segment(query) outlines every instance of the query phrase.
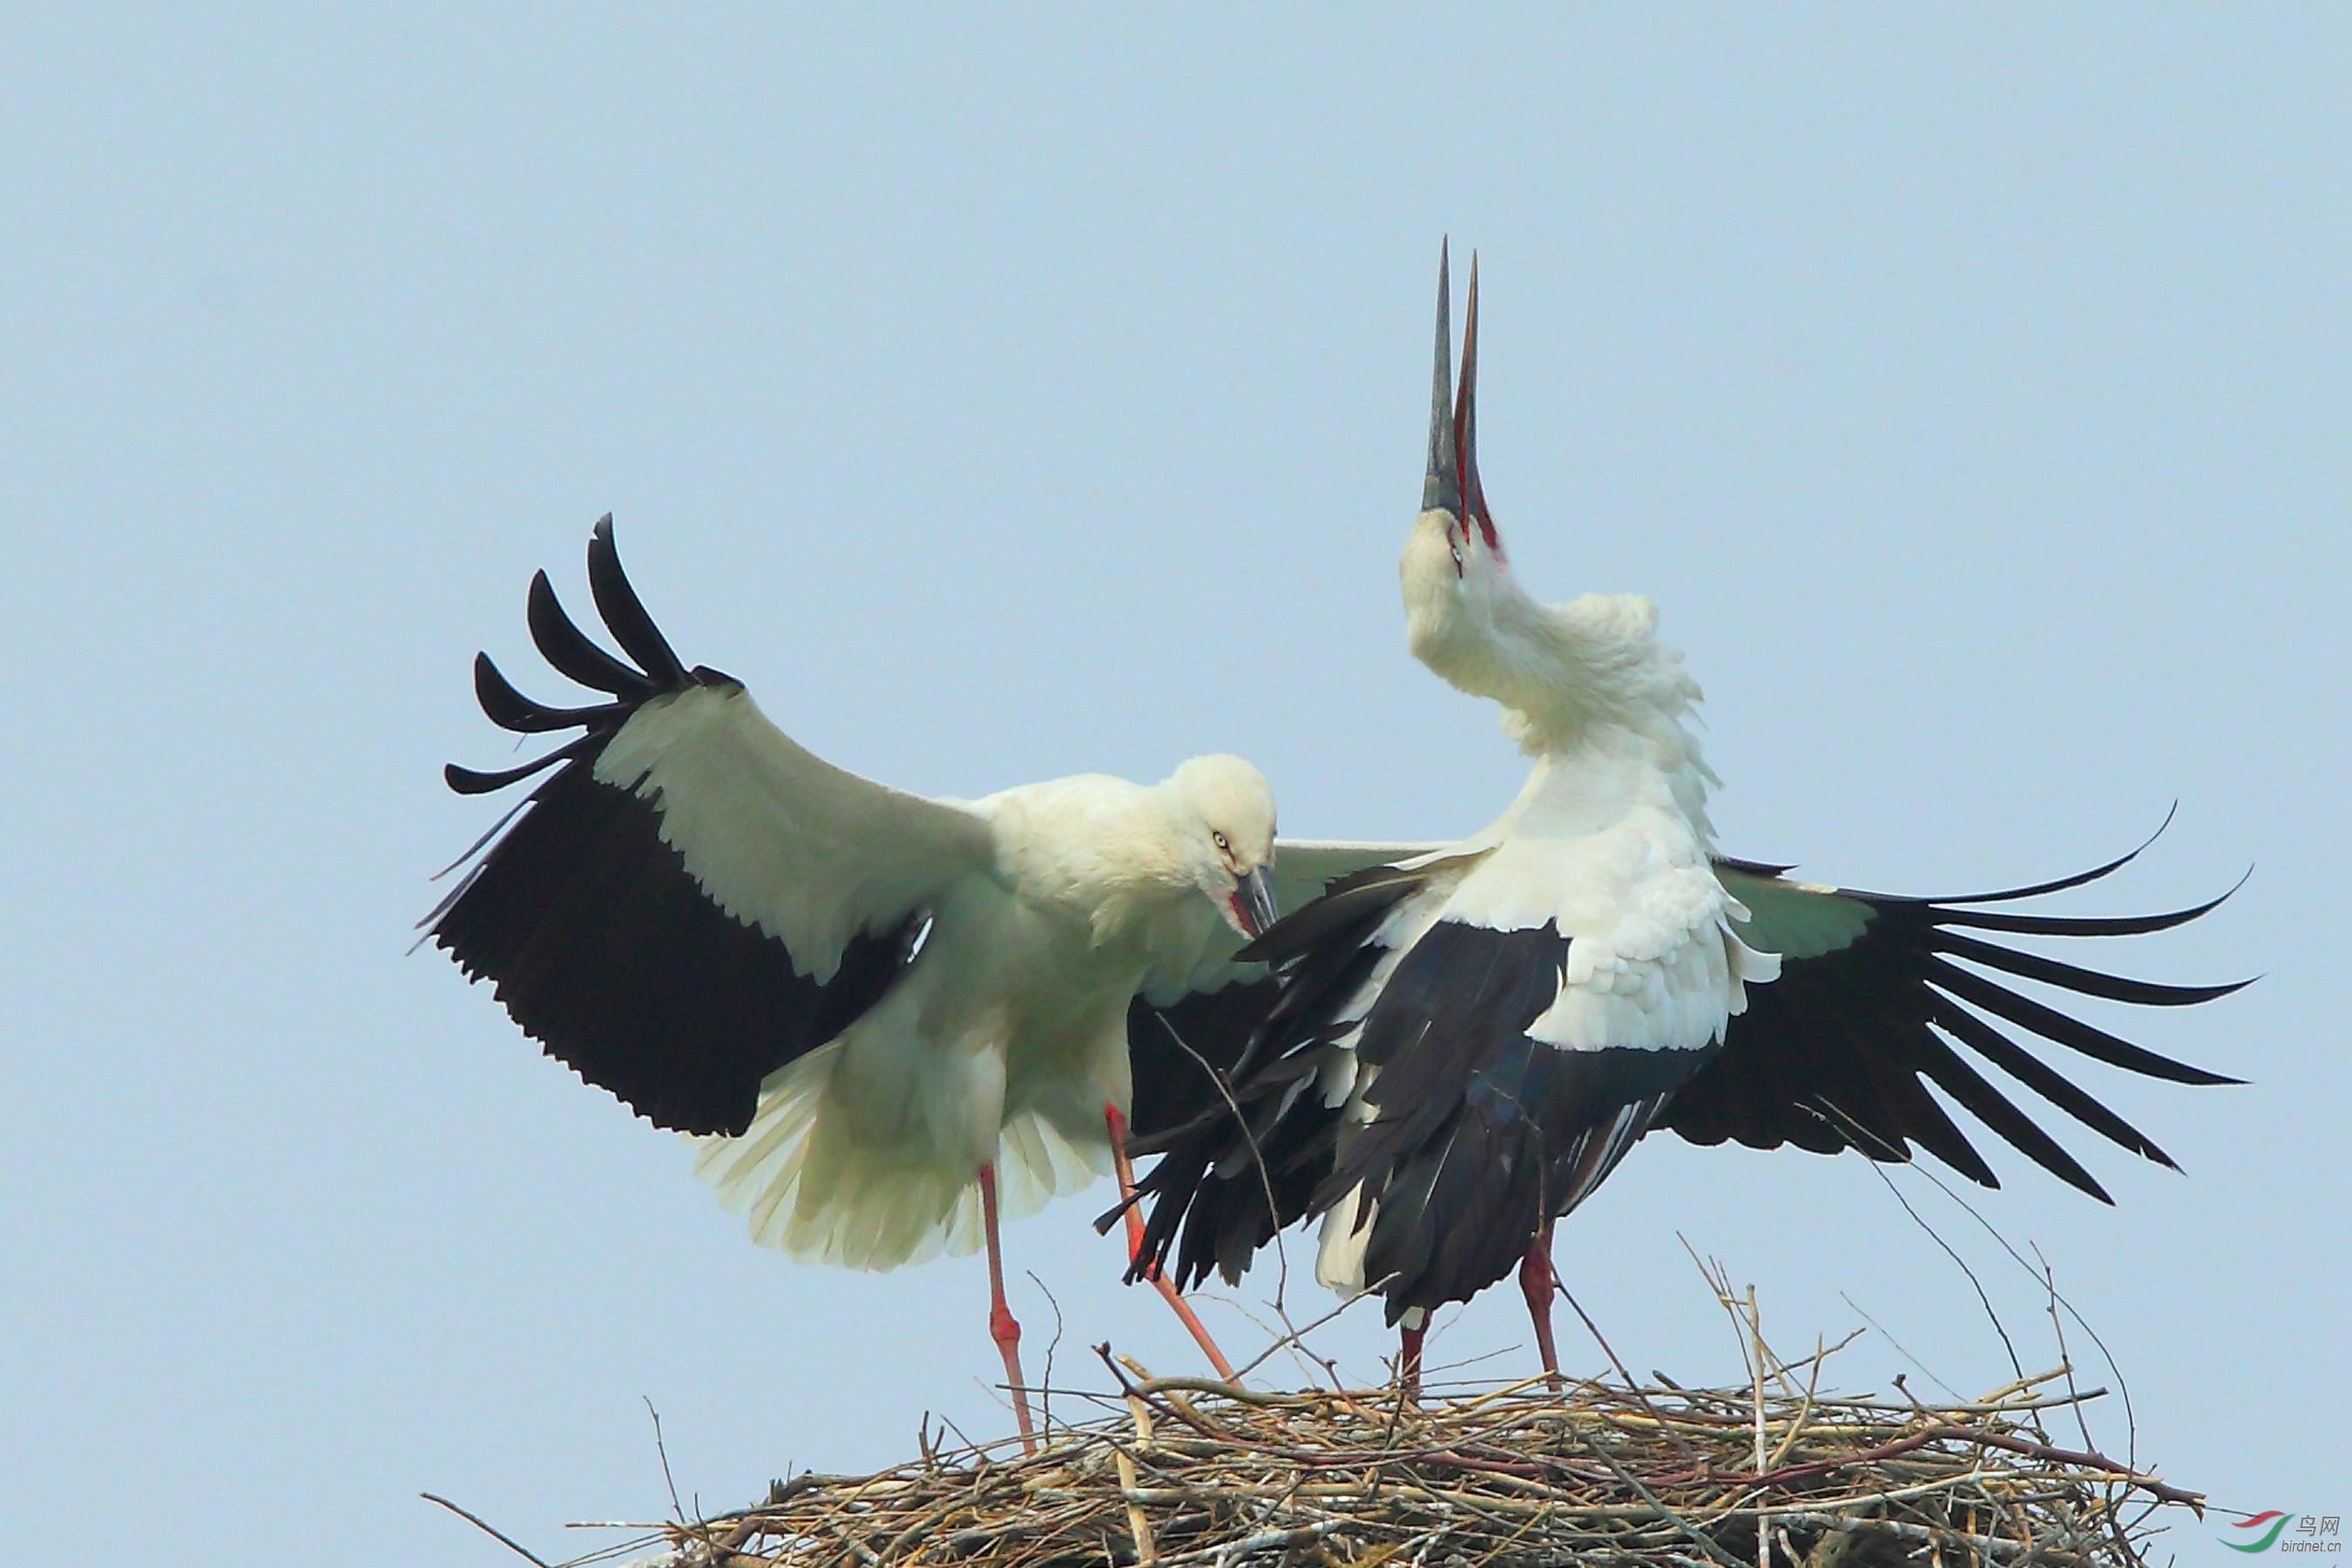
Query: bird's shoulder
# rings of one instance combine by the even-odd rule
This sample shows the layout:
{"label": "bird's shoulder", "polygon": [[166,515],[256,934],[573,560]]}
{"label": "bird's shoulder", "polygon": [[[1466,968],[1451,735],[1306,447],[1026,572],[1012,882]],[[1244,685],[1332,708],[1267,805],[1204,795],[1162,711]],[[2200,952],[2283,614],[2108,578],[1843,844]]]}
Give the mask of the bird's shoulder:
{"label": "bird's shoulder", "polygon": [[965,807],[986,822],[1002,859],[1012,869],[1036,863],[1081,862],[1130,851],[1133,841],[1150,838],[1167,816],[1150,787],[1107,773],[1082,773],[1015,785],[968,803]]}
{"label": "bird's shoulder", "polygon": [[991,834],[998,879],[1008,891],[1026,903],[1072,910],[1093,923],[1124,924],[1137,901],[1154,902],[1154,892],[1190,886],[1174,826],[1162,792],[1114,775],[1087,773],[1015,786],[970,803]]}
{"label": "bird's shoulder", "polygon": [[1118,775],[1100,773],[1082,773],[1012,785],[970,803],[971,808],[992,818],[1033,814],[1091,813],[1130,809],[1151,792],[1151,788]]}

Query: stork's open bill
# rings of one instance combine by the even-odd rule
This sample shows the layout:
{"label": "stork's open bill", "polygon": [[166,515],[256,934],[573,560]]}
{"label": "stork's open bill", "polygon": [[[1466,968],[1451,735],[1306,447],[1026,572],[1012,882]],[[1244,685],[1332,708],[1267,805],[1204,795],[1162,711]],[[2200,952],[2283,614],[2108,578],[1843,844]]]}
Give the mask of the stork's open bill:
{"label": "stork's open bill", "polygon": [[1242,955],[1274,963],[1282,988],[1245,1044],[1204,1037],[1194,1043],[1238,1062],[1233,1111],[1215,1109],[1142,1147],[1167,1152],[1141,1184],[1152,1204],[1138,1271],[1174,1262],[1178,1283],[1239,1274],[1282,1226],[1319,1217],[1318,1278],[1339,1290],[1378,1289],[1402,1333],[1401,1376],[1415,1384],[1428,1314],[1519,1270],[1546,1371],[1558,1371],[1549,1322],[1552,1225],[1591,1194],[1647,1131],[1907,1161],[1915,1144],[1988,1187],[1995,1173],[1927,1088],[1931,1084],[2039,1165],[2103,1201],[2107,1194],[2082,1165],[1953,1047],[1965,1047],[2104,1137],[2159,1163],[2172,1163],[2150,1139],[2017,1042],[2014,1030],[2130,1071],[2196,1085],[2237,1081],[2159,1056],[2011,987],[2014,976],[2086,996],[2161,1007],[2208,1001],[2237,989],[2131,980],[2000,945],[1971,931],[2076,938],[2135,935],[2184,924],[2221,900],[2158,915],[2105,919],[2050,915],[2013,906],[2109,875],[2132,856],[2053,882],[1952,899],[1893,898],[1789,880],[1785,868],[1717,858],[1706,805],[1714,778],[1688,726],[1700,693],[1643,596],[1593,595],[1547,606],[1521,587],[1486,502],[1475,449],[1478,289],[1474,258],[1458,393],[1453,389],[1444,258],[1424,495],[1400,562],[1408,639],[1414,656],[1458,689],[1493,700],[1534,766],[1517,798],[1489,826],[1454,844],[1394,845],[1284,919]]}
{"label": "stork's open bill", "polygon": [[[479,702],[495,723],[521,733],[581,731],[544,757],[499,773],[448,767],[451,788],[481,795],[547,774],[465,858],[463,879],[424,923],[470,978],[488,978],[512,1018],[551,1055],[657,1125],[698,1135],[696,1168],[748,1222],[754,1239],[801,1258],[885,1270],[943,1249],[988,1251],[992,1326],[1026,1436],[1017,1327],[1004,1302],[999,1224],[1126,1162],[1126,1124],[1152,1132],[1202,1109],[1214,1087],[1171,1039],[1255,1001],[1263,981],[1229,956],[1273,918],[1274,800],[1256,769],[1232,755],[1193,757],[1156,785],[1093,773],[1014,787],[972,801],[924,798],[867,781],[820,760],[771,724],[735,678],[680,661],[623,574],[608,517],[595,526],[587,557],[593,598],[627,661],[594,644],[564,615],[544,572],[530,584],[528,623],[550,665],[607,700],[563,709],[523,698],[483,655],[474,666]],[[1297,873],[1318,886],[1334,862],[1312,845],[1297,853]],[[1222,1372],[1224,1362],[1188,1307],[1160,1288]]]}

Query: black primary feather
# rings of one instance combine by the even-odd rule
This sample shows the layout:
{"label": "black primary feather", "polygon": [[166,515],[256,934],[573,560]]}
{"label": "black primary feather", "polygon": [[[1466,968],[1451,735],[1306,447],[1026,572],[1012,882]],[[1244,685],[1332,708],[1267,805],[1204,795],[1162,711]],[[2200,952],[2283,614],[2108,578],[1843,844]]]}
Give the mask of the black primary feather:
{"label": "black primary feather", "polygon": [[552,769],[508,818],[470,849],[465,877],[423,924],[470,978],[488,979],[513,1020],[551,1055],[660,1126],[695,1133],[740,1134],[749,1127],[764,1077],[838,1035],[875,1003],[913,959],[925,912],[852,937],[834,973],[821,984],[803,972],[783,942],[720,909],[661,833],[661,805],[632,789],[596,779],[596,760],[647,700],[697,687],[740,690],[731,678],[703,667],[686,671],[622,573],[608,516],[597,525],[590,549],[590,576],[598,609],[625,649],[649,668],[641,672],[593,644],[564,614],[544,573],[533,577],[528,610],[534,641],[558,672],[618,700],[582,708],[555,709],[522,696],[484,656],[475,662],[476,694],[493,722],[528,734],[578,727],[583,732],[540,759],[493,773],[449,765],[445,777],[458,794],[487,794]]}
{"label": "black primary feather", "polygon": [[646,675],[622,662],[586,637],[563,611],[544,570],[533,574],[527,600],[527,619],[535,645],[556,670],[578,683],[633,701],[641,700],[659,689]]}
{"label": "black primary feather", "polygon": [[1166,1135],[1201,1118],[1227,1112],[1224,1090],[1255,1029],[1279,991],[1278,983],[1262,972],[1242,971],[1216,990],[1190,992],[1171,1005],[1155,1005],[1140,993],[1129,1002],[1128,1023],[1132,1089],[1129,1128],[1132,1148],[1148,1153]]}
{"label": "black primary feather", "polygon": [[622,569],[613,534],[613,517],[607,512],[594,526],[588,552],[588,573],[592,594],[600,616],[625,653],[643,666],[653,684],[663,689],[677,689],[688,682],[685,667],[651,618]]}
{"label": "black primary feather", "polygon": [[1916,1143],[1980,1185],[1998,1186],[1997,1177],[1922,1085],[1928,1082],[2044,1169],[2104,1202],[2109,1195],[2081,1164],[1953,1047],[1963,1048],[2109,1141],[2161,1164],[2174,1163],[2155,1142],[2027,1047],[2032,1038],[2141,1075],[2200,1086],[2240,1081],[2158,1054],[2014,988],[2000,976],[2012,975],[2077,995],[2143,1006],[2184,1006],[2217,1000],[2245,984],[2180,985],[2139,980],[2007,947],[1969,931],[2075,939],[2129,936],[2175,929],[2212,911],[2237,889],[2186,909],[2137,917],[2053,916],[2009,907],[2103,879],[2136,858],[2145,846],[2079,874],[1998,892],[1929,899],[1834,889],[1822,895],[1864,905],[1867,917],[1854,939],[1826,952],[1783,959],[1780,978],[1748,989],[1747,1012],[1731,1019],[1723,1052],[1667,1104],[1658,1124],[1700,1144],[1732,1141],[1764,1149],[1788,1143],[1826,1152],[1854,1147],[1879,1160],[1906,1161]]}

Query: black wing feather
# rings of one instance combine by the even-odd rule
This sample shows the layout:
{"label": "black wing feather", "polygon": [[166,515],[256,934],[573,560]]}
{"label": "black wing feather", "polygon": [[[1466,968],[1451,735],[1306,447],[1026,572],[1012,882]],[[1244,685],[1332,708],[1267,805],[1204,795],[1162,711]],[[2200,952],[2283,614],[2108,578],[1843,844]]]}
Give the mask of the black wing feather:
{"label": "black wing feather", "polygon": [[[1284,919],[1244,955],[1254,958],[1276,939],[1290,954],[1263,1013],[1243,1036],[1219,1046],[1188,1036],[1194,1047],[1234,1061],[1227,1078],[1240,1117],[1220,1093],[1189,1120],[1137,1138],[1136,1152],[1164,1156],[1139,1181],[1139,1200],[1148,1202],[1144,1243],[1129,1278],[1158,1268],[1186,1288],[1217,1270],[1236,1283],[1254,1252],[1306,1215],[1314,1189],[1330,1169],[1340,1111],[1324,1102],[1314,1082],[1343,1026],[1333,1016],[1353,997],[1385,955],[1373,938],[1390,911],[1429,881],[1429,868],[1398,876],[1383,866],[1337,879],[1321,897]],[[1130,1012],[1131,1054],[1138,1064],[1171,1045],[1150,1037],[1175,1020],[1155,1010],[1140,1034]],[[1314,947],[1293,952],[1294,921],[1310,919],[1322,938]],[[1137,1110],[1144,1114],[1143,1084],[1139,1081]]]}
{"label": "black wing feather", "polygon": [[448,765],[444,776],[458,794],[486,794],[555,769],[458,863],[474,862],[423,924],[470,978],[488,979],[512,1018],[551,1055],[660,1126],[693,1132],[739,1134],[749,1126],[766,1075],[835,1037],[878,999],[908,964],[924,911],[852,938],[831,978],[821,984],[803,973],[783,943],[713,903],[663,832],[656,802],[594,777],[595,761],[646,700],[695,687],[734,688],[731,679],[703,668],[688,673],[652,622],[623,573],[607,518],[598,524],[590,549],[590,576],[598,609],[625,649],[649,668],[640,672],[593,643],[565,616],[543,571],[532,579],[527,616],[535,642],[558,672],[618,700],[566,710],[524,698],[484,656],[475,662],[476,692],[493,722],[528,734],[577,727],[584,731],[535,761],[491,773]]}
{"label": "black wing feather", "polygon": [[[2084,995],[2143,1005],[2190,1005],[2231,994],[2239,984],[2184,986],[2132,979],[1989,943],[1966,930],[2069,939],[2137,935],[2180,927],[2229,898],[2147,916],[2074,917],[1996,908],[2085,885],[2126,866],[2146,845],[2083,873],[1995,892],[1937,900],[1828,889],[1866,907],[1858,934],[1829,951],[1784,959],[1780,979],[1752,987],[1718,1051],[1557,1053],[1535,1046],[1511,1020],[1531,1002],[1501,984],[1495,955],[1454,951],[1464,933],[1442,936],[1423,971],[1398,963],[1352,1046],[1340,1043],[1357,1023],[1341,1016],[1387,954],[1374,940],[1389,912],[1444,867],[1378,868],[1339,880],[1244,953],[1275,962],[1282,987],[1238,1057],[1232,1087],[1242,1117],[1215,1105],[1154,1141],[1166,1156],[1141,1183],[1151,1205],[1139,1269],[1169,1267],[1181,1285],[1218,1271],[1235,1281],[1254,1251],[1360,1181],[1382,1196],[1365,1261],[1369,1279],[1393,1274],[1389,1311],[1461,1298],[1507,1271],[1541,1221],[1591,1189],[1644,1125],[1666,1127],[1695,1142],[1863,1152],[1899,1163],[1921,1148],[1975,1183],[1998,1187],[1998,1176],[1929,1086],[2047,1171],[2104,1202],[2109,1194],[2076,1159],[1952,1047],[1955,1041],[2100,1135],[2153,1161],[2173,1163],[2153,1141],[1990,1020],[2129,1071],[2195,1085],[2239,1081],[2147,1050],[1953,960]],[[1334,1052],[1352,1048],[1384,1068],[1369,1093],[1375,1121],[1349,1129],[1313,1082]],[[1778,880],[1789,867],[1722,859],[1725,871]]]}
{"label": "black wing feather", "polygon": [[1949,1036],[2078,1121],[2120,1146],[2169,1168],[2178,1169],[2177,1163],[2152,1140],[2101,1101],[2030,1053],[1992,1025],[1955,1003],[1937,1008],[1930,1021]]}
{"label": "black wing feather", "polygon": [[2017,975],[2095,997],[2150,1006],[2189,1005],[2217,999],[2243,988],[2248,980],[2205,985],[2178,985],[2115,975],[1954,933],[1942,938],[1939,951]]}
{"label": "black wing feather", "polygon": [[1875,894],[1856,894],[1872,901],[1889,906],[1926,907],[2012,902],[2067,890],[2102,879],[2134,861],[2162,836],[2170,824],[2175,811],[2170,809],[2157,829],[2131,850],[2086,869],[2053,879],[1989,892],[1928,897]]}
{"label": "black wing feather", "polygon": [[528,734],[593,726],[606,718],[625,718],[629,705],[619,702],[572,708],[557,708],[542,704],[523,695],[509,682],[486,653],[477,653],[474,668],[474,679],[478,701],[492,722],[509,731]]}
{"label": "black wing feather", "polygon": [[527,619],[535,645],[556,670],[580,684],[632,701],[641,701],[659,689],[646,675],[629,667],[587,637],[564,612],[543,569],[533,575],[527,601]]}
{"label": "black wing feather", "polygon": [[1202,1117],[1230,1115],[1226,1095],[1235,1068],[1256,1026],[1280,991],[1278,984],[1262,972],[1243,971],[1216,991],[1192,991],[1171,1005],[1155,1005],[1140,993],[1129,1002],[1128,1029],[1133,1089],[1129,1122],[1131,1146],[1143,1152],[1153,1152],[1160,1138]]}
{"label": "black wing feather", "polygon": [[2198,1086],[2238,1085],[2243,1080],[2186,1064],[2136,1045],[1957,965],[1932,957],[1926,964],[1926,974],[1936,986],[2013,1023],[2098,1060],[2147,1076]]}
{"label": "black wing feather", "polygon": [[1964,1109],[2017,1150],[2079,1189],[2106,1204],[2114,1200],[2074,1157],[1938,1037],[1929,1034],[1917,1047],[1926,1076]]}
{"label": "black wing feather", "polygon": [[528,763],[496,772],[472,770],[455,763],[444,765],[445,782],[453,792],[467,795],[491,793],[536,774],[559,763],[566,763],[600,748],[604,738],[592,732]]}
{"label": "black wing feather", "polygon": [[[1737,1141],[1755,1147],[1858,1148],[1880,1160],[1906,1160],[1915,1142],[1979,1184],[1997,1186],[1993,1173],[1920,1083],[1930,1082],[2039,1165],[2105,1202],[2108,1194],[2077,1161],[1950,1047],[1956,1041],[2061,1110],[2125,1148],[2168,1166],[2173,1163],[2154,1142],[1992,1021],[2130,1072],[2195,1085],[2239,1081],[2155,1053],[2015,989],[1998,976],[2011,975],[2083,996],[2146,1006],[2183,1006],[2216,1000],[2245,984],[2178,985],[2126,977],[1988,942],[1969,931],[2070,938],[2136,935],[2178,928],[2213,910],[2230,893],[2186,909],[2146,916],[2080,917],[1969,906],[2023,901],[2094,882],[2129,863],[2146,846],[2082,873],[1995,893],[1928,900],[1832,889],[1822,895],[1864,904],[1868,917],[1855,938],[1826,952],[1784,958],[1780,979],[1749,990],[1748,1011],[1732,1019],[1722,1054],[1671,1100],[1658,1123],[1697,1143]],[[1757,875],[1746,863],[1724,861],[1725,868]]]}
{"label": "black wing feather", "polygon": [[607,512],[594,526],[588,552],[588,574],[593,597],[600,616],[625,652],[643,666],[653,685],[672,689],[687,683],[687,670],[664,635],[657,628],[622,569],[613,534],[613,517]]}
{"label": "black wing feather", "polygon": [[2235,886],[2212,899],[2189,908],[2147,916],[2125,917],[2091,917],[2029,915],[1950,907],[1938,911],[1938,923],[1949,927],[1966,927],[2008,933],[2084,937],[2149,934],[2179,927],[2213,910],[2239,889]]}

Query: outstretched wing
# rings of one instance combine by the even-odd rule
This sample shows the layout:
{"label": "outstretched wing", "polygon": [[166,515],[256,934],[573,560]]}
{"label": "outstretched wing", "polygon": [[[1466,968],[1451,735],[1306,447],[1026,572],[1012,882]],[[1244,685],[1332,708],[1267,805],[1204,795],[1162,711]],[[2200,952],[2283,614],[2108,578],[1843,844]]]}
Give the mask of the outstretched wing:
{"label": "outstretched wing", "polygon": [[[2153,1142],[2018,1044],[2002,1024],[2126,1069],[2194,1085],[2240,1081],[2158,1056],[2024,994],[1997,976],[2018,976],[2084,995],[2152,1005],[2182,1005],[2222,996],[2242,985],[2177,986],[2120,977],[2008,948],[1972,932],[2086,938],[2161,931],[2199,918],[2223,900],[2158,915],[2105,919],[2042,915],[2007,907],[2105,877],[2139,852],[2071,878],[1976,897],[1922,900],[1790,881],[1786,868],[1718,858],[1723,885],[1752,912],[1739,934],[1751,945],[1781,957],[1780,977],[1747,989],[1747,1011],[1729,1019],[1724,1046],[1673,1095],[1653,1122],[1700,1143],[1790,1144],[1825,1153],[1855,1147],[1880,1160],[1906,1161],[1915,1143],[1980,1184],[1998,1184],[1992,1172],[1927,1088],[1930,1083],[2038,1163],[2101,1199],[2107,1195],[2074,1159],[1952,1047],[1947,1036],[2124,1147],[2170,1165]],[[1304,1216],[1338,1154],[1340,1111],[1325,1080],[1347,1053],[1346,1032],[1361,1014],[1343,1004],[1387,963],[1380,933],[1403,901],[1434,896],[1435,866],[1422,871],[1367,872],[1318,908],[1332,929],[1317,936],[1331,964],[1300,972],[1269,1007],[1268,1033],[1282,1032],[1292,1048],[1243,1067],[1234,1089],[1243,1115],[1201,1115],[1157,1140],[1166,1157],[1139,1184],[1151,1205],[1143,1257],[1184,1285],[1215,1270],[1236,1281],[1255,1250]]]}
{"label": "outstretched wing", "polygon": [[992,864],[988,825],[971,811],[879,785],[823,762],[768,722],[740,682],[711,668],[684,667],[623,574],[608,516],[596,525],[588,552],[590,585],[600,615],[633,666],[595,645],[563,613],[544,572],[533,578],[527,609],[533,639],[554,669],[610,700],[580,708],[551,708],[520,695],[485,655],[475,660],[476,694],[493,722],[521,734],[581,731],[555,751],[519,767],[491,773],[450,765],[446,779],[459,794],[487,794],[554,769],[465,857],[463,879],[423,923],[471,978],[489,978],[508,1012],[546,1051],[662,1127],[737,1135],[749,1125],[764,1076],[836,1035],[876,1002],[920,943],[942,892]]}
{"label": "outstretched wing", "polygon": [[1979,1184],[1998,1186],[1993,1172],[1927,1086],[1930,1085],[2041,1166],[2101,1201],[2112,1200],[2083,1165],[1954,1047],[1963,1047],[2111,1142],[2168,1167],[2174,1163],[2152,1140],[2019,1042],[2028,1037],[2147,1076],[2201,1086],[2242,1081],[2162,1057],[2022,993],[2010,976],[2083,995],[2150,1006],[2189,1005],[2228,994],[2247,983],[2183,986],[2128,978],[2020,950],[1973,933],[2081,938],[2132,935],[2168,930],[2202,916],[2227,898],[2158,915],[2092,919],[2027,912],[2018,905],[2108,876],[2138,855],[2137,850],[2090,870],[2042,884],[1953,898],[1903,898],[1790,881],[1782,868],[1719,859],[1721,881],[1753,914],[1741,934],[1754,946],[1782,956],[1780,979],[1749,991],[1747,1012],[1732,1019],[1722,1051],[1671,1100],[1657,1123],[1697,1143],[1861,1151],[1880,1161],[1908,1161],[1915,1143]]}
{"label": "outstretched wing", "polygon": [[[1155,1139],[1226,1103],[1212,1071],[1229,1076],[1279,989],[1265,964],[1235,962],[1243,939],[1219,921],[1184,973],[1151,972],[1129,1006],[1129,1036],[1134,1087],[1131,1127],[1138,1142]],[[1287,915],[1317,898],[1334,880],[1355,872],[1422,856],[1437,846],[1282,839],[1276,845],[1271,879],[1278,913]]]}

